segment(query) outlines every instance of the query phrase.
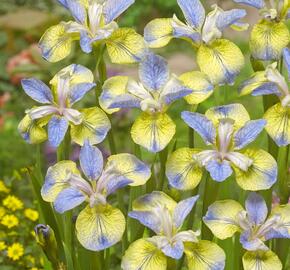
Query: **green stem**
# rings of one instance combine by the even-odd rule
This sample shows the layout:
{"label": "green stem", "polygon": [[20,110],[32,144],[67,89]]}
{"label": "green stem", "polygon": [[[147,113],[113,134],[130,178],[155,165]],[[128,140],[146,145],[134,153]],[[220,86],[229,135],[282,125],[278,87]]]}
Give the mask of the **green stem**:
{"label": "green stem", "polygon": [[214,97],[216,107],[217,106],[221,105],[221,92],[219,86],[217,86],[219,85],[215,86],[214,93]]}
{"label": "green stem", "polygon": [[[194,130],[190,127],[188,127],[188,144],[189,148],[194,148]],[[196,112],[198,107],[198,105],[191,105],[190,110],[192,112]]]}
{"label": "green stem", "polygon": [[159,153],[160,169],[159,179],[158,186],[157,190],[163,190],[165,180],[166,176],[165,172],[166,170],[166,164],[168,152],[168,148],[167,147]]}
{"label": "green stem", "polygon": [[290,195],[289,186],[290,181],[288,172],[289,158],[289,144],[288,146],[282,147],[279,148],[278,161],[278,173],[279,193],[282,205],[283,204],[287,203]]}

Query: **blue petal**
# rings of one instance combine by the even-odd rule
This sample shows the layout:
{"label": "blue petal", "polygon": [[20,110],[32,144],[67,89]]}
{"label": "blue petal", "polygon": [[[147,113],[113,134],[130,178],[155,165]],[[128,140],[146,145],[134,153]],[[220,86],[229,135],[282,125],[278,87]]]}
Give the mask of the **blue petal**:
{"label": "blue petal", "polygon": [[224,160],[221,162],[220,162],[216,160],[210,160],[206,166],[207,171],[210,173],[212,179],[218,182],[221,182],[228,178],[232,173],[232,169],[229,162],[225,160]]}
{"label": "blue petal", "polygon": [[188,125],[196,131],[203,139],[207,144],[214,144],[215,140],[216,134],[215,128],[212,122],[208,118],[201,114],[197,113],[193,113],[188,111],[184,111],[183,113],[182,111],[181,117],[185,122]]}
{"label": "blue petal", "polygon": [[32,79],[25,79],[21,80],[21,83],[24,90],[26,94],[36,101],[43,104],[49,104],[53,102],[53,97],[50,88],[40,80],[31,78]]}
{"label": "blue petal", "polygon": [[253,96],[269,95],[273,94],[279,96],[281,95],[281,91],[280,93],[279,88],[276,83],[270,82],[265,82],[264,84],[260,86],[253,90],[254,91],[250,94]]}
{"label": "blue petal", "polygon": [[87,32],[85,31],[81,31],[80,34],[80,45],[83,52],[88,53],[88,54],[92,52],[92,39],[89,37]]}
{"label": "blue petal", "polygon": [[226,28],[236,23],[242,18],[246,16],[246,11],[242,9],[233,9],[231,10],[225,11],[223,12],[218,16],[216,24],[217,24],[217,28],[221,31],[222,31]]}
{"label": "blue petal", "polygon": [[260,9],[264,7],[265,5],[264,1],[262,0],[234,0],[234,2],[247,5],[254,7],[258,9]]}
{"label": "blue petal", "polygon": [[72,187],[65,189],[59,193],[55,201],[54,202],[54,206],[55,210],[59,213],[63,213],[76,207],[85,201],[86,199],[85,195],[80,191]]}
{"label": "blue petal", "polygon": [[140,64],[139,69],[139,73],[140,79],[143,85],[152,90],[158,90],[162,88],[168,80],[169,78],[169,72],[166,60],[163,58],[152,53],[150,53],[144,58]]}
{"label": "blue petal", "polygon": [[156,233],[158,233],[159,232],[161,228],[160,228],[161,226],[159,218],[151,212],[149,211],[132,211],[128,213],[129,218],[130,217],[136,219],[145,226],[149,228],[155,232]]}
{"label": "blue petal", "polygon": [[284,63],[287,69],[288,73],[288,77],[290,80],[290,50],[289,48],[285,48],[283,51],[283,53]]}
{"label": "blue petal", "polygon": [[82,1],[68,0],[66,2],[67,7],[71,13],[75,20],[81,24],[85,24],[87,18],[86,17],[86,11],[84,5],[80,2]]}
{"label": "blue petal", "polygon": [[66,8],[68,8],[67,1],[68,0],[57,0],[58,2]]}
{"label": "blue petal", "polygon": [[169,243],[161,248],[162,252],[167,256],[177,260],[181,258],[183,254],[184,250],[184,246],[182,242],[180,241],[178,241],[172,244]]}
{"label": "blue petal", "polygon": [[249,121],[241,128],[235,133],[234,138],[235,149],[241,149],[247,145],[255,140],[257,136],[261,133],[264,128],[266,124],[266,120],[262,119],[258,120],[255,120]]}
{"label": "blue petal", "polygon": [[196,196],[180,201],[176,206],[173,216],[174,226],[177,228],[179,228],[183,223],[185,219],[188,215],[192,209],[196,202],[199,197],[199,195],[196,195]]}
{"label": "blue petal", "polygon": [[81,149],[79,158],[80,160],[80,164],[83,171],[87,178],[91,180],[97,180],[101,174],[103,169],[103,157],[101,152],[97,147],[91,146],[88,140],[87,139]]}
{"label": "blue petal", "polygon": [[52,147],[58,147],[59,145],[62,141],[67,131],[68,127],[68,122],[65,118],[61,117],[53,116],[49,122],[48,125],[48,139]]}
{"label": "blue petal", "polygon": [[[125,108],[140,108],[140,104],[141,100],[138,98],[130,94],[123,94],[114,98],[114,102],[113,100],[108,108],[108,109]],[[105,98],[104,95],[103,98]]]}
{"label": "blue petal", "polygon": [[245,205],[247,211],[248,217],[251,223],[253,223],[257,225],[264,223],[264,222],[266,219],[268,212],[267,206],[262,196],[254,192],[250,193],[246,200]]}
{"label": "blue petal", "polygon": [[94,83],[79,83],[81,84],[76,84],[71,90],[69,98],[70,100],[71,105],[77,102],[83,98],[83,96],[93,88],[97,85]]}
{"label": "blue petal", "polygon": [[240,242],[242,245],[244,249],[252,251],[263,250],[267,249],[267,248],[261,239],[257,238],[259,237],[253,238],[252,236],[252,232],[249,230],[245,231],[240,235]]}
{"label": "blue petal", "polygon": [[194,42],[198,42],[201,40],[201,36],[200,33],[191,28],[185,27],[181,26],[183,25],[173,24],[173,36],[176,38],[187,38],[193,41]]}
{"label": "blue petal", "polygon": [[128,179],[124,178],[119,178],[121,179],[113,179],[107,183],[106,188],[107,195],[112,194],[119,189],[120,189],[127,186],[132,183],[132,181]]}
{"label": "blue petal", "polygon": [[264,235],[265,239],[268,240],[272,239],[277,238],[287,239],[290,238],[290,235],[288,229],[284,227],[276,227],[278,228],[273,228]]}
{"label": "blue petal", "polygon": [[112,21],[120,15],[127,9],[136,1],[134,0],[107,0],[105,3],[103,11],[104,16],[106,25]]}
{"label": "blue petal", "polygon": [[179,5],[182,10],[187,22],[192,26],[192,27],[197,28],[201,27],[205,19],[205,11],[203,6],[199,0],[189,0],[191,1],[185,0],[177,0],[178,5]]}

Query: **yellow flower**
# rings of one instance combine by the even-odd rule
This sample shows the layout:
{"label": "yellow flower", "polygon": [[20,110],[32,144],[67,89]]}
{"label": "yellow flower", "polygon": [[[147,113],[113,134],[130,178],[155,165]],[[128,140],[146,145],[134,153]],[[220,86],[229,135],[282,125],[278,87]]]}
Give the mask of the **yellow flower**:
{"label": "yellow flower", "polygon": [[23,208],[23,202],[18,198],[12,195],[10,195],[6,197],[3,201],[3,206],[4,206],[13,211],[15,211]]}
{"label": "yellow flower", "polygon": [[10,229],[11,228],[17,226],[18,226],[19,222],[18,218],[14,215],[5,215],[2,219],[1,224],[5,226]]}
{"label": "yellow flower", "polygon": [[0,251],[1,251],[5,250],[7,246],[4,241],[0,241]]}
{"label": "yellow flower", "polygon": [[29,208],[27,209],[25,209],[24,212],[25,217],[31,220],[32,221],[36,221],[39,217],[39,215],[37,211]]}
{"label": "yellow flower", "polygon": [[10,189],[6,187],[6,186],[2,180],[0,180],[0,193],[9,193],[10,191]]}
{"label": "yellow flower", "polygon": [[23,256],[24,252],[24,250],[23,246],[19,243],[15,243],[8,247],[7,254],[7,256],[14,261],[20,260],[18,259]]}
{"label": "yellow flower", "polygon": [[38,268],[34,267],[29,270],[38,270]]}
{"label": "yellow flower", "polygon": [[6,211],[4,207],[0,207],[0,219],[5,215]]}

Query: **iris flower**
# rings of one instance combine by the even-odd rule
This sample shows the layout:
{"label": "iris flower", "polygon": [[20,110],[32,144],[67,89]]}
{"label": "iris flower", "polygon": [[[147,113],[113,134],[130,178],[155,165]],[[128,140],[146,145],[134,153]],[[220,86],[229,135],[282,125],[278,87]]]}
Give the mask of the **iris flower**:
{"label": "iris flower", "polygon": [[206,150],[183,148],[179,149],[173,153],[167,162],[166,169],[166,174],[169,180],[170,185],[178,189],[187,190],[195,188],[201,180],[203,172],[203,166],[209,172],[212,179],[216,181],[221,182],[231,176],[234,170],[237,183],[243,190],[261,190],[270,188],[276,182],[277,176],[277,166],[276,162],[272,156],[263,150],[251,148],[244,148],[249,144],[254,141],[263,129],[266,123],[264,119],[256,120],[251,120],[245,108],[240,103],[210,108],[204,115],[186,111],[182,113],[182,119],[201,136],[203,140],[210,148]]}
{"label": "iris flower", "polygon": [[269,216],[267,207],[263,197],[254,192],[249,194],[248,198],[246,200],[245,205],[246,211],[238,202],[231,200],[217,201],[210,206],[203,220],[216,237],[220,239],[225,239],[233,236],[237,232],[241,232],[240,241],[244,249],[248,250],[243,257],[244,270],[251,270],[255,269],[264,270],[273,269],[278,270],[282,270],[282,265],[277,255],[269,249],[264,242],[271,239],[278,238],[290,238],[290,204],[284,205],[278,205],[273,208]]}
{"label": "iris flower", "polygon": [[44,184],[41,191],[43,199],[48,202],[53,202],[54,207],[57,212],[63,213],[76,207],[85,202],[86,206],[79,214],[76,221],[76,234],[79,241],[86,249],[97,251],[105,249],[120,241],[125,229],[125,219],[121,211],[117,208],[109,204],[108,197],[119,189],[128,185],[135,186],[143,185],[150,177],[151,173],[149,167],[134,156],[130,154],[119,154],[110,156],[104,169],[103,168],[103,159],[102,154],[98,148],[91,146],[86,139],[80,153],[80,165],[84,175],[82,176],[74,162],[67,160],[59,162],[48,169]]}
{"label": "iris flower", "polygon": [[140,60],[145,50],[145,44],[142,36],[138,34],[131,28],[119,28],[117,23],[114,20],[130,6],[134,3],[134,0],[57,0],[70,12],[76,21],[61,22],[57,25],[50,27],[45,33],[41,39],[39,44],[44,58],[51,62],[56,62],[62,60],[70,54],[73,41],[79,40],[82,51],[89,53],[93,50],[93,46],[97,46],[101,44],[105,44],[112,62],[117,63],[132,63]]}
{"label": "iris flower", "polygon": [[272,0],[268,1],[260,0],[234,0],[234,2],[243,4],[251,6],[259,10],[260,14],[262,18],[253,28],[251,33],[250,42],[250,49],[253,57],[257,59],[264,60],[279,60],[281,56],[283,48],[287,46],[290,40],[290,36],[288,28],[286,22],[290,17],[290,8],[288,0]]}
{"label": "iris flower", "polygon": [[196,269],[205,270],[211,269],[216,270],[224,269],[225,261],[225,255],[222,249],[214,243],[196,239],[200,232],[195,232],[191,230],[183,231],[181,230],[183,222],[192,209],[199,196],[190,197],[177,203],[163,192],[155,191],[136,199],[133,203],[133,211],[128,213],[130,217],[136,219],[157,234],[153,237],[137,240],[130,245],[122,259],[122,264],[121,266],[123,270],[167,270],[167,257],[177,260],[181,258],[184,252],[187,256],[188,268],[190,270]]}
{"label": "iris flower", "polygon": [[108,113],[113,113],[117,111],[121,108],[140,108],[143,112],[136,120],[133,125],[131,131],[131,135],[134,142],[144,147],[152,152],[158,152],[165,148],[175,134],[175,124],[166,112],[170,104],[176,100],[184,97],[193,91],[185,86],[180,79],[175,76],[170,74],[168,69],[167,62],[161,57],[153,54],[149,54],[143,58],[139,68],[139,72],[140,82],[136,82],[128,77],[122,76],[113,77],[107,80],[103,86],[103,91],[100,97],[100,106]]}
{"label": "iris flower", "polygon": [[[104,140],[108,131],[111,127],[109,119],[103,111],[96,107],[78,110],[71,107],[76,103],[81,100],[86,93],[95,87],[94,78],[92,72],[88,69],[80,65],[73,64],[58,72],[50,82],[51,89],[44,83],[37,79],[31,78],[22,80],[22,86],[26,94],[43,106],[33,108],[26,111],[26,115],[20,123],[18,127],[20,133],[24,139],[30,143],[39,143],[44,141],[48,138],[51,146],[56,147],[61,143],[70,126],[71,137],[73,141],[81,145],[87,137],[91,143],[99,143]],[[45,127],[45,126],[47,126],[47,133]]]}
{"label": "iris flower", "polygon": [[176,0],[182,10],[186,21],[185,23],[179,20],[175,15],[171,18],[154,19],[145,27],[144,34],[145,39],[151,48],[158,48],[166,46],[172,38],[180,38],[190,42],[193,46],[197,48],[197,63],[199,67],[210,79],[212,84],[216,85],[221,84],[232,84],[244,64],[244,58],[242,53],[236,45],[228,40],[222,38],[222,33],[227,27],[231,27],[236,30],[245,30],[249,25],[238,21],[246,15],[246,11],[241,9],[233,9],[228,11],[224,11],[216,5],[213,6],[213,10],[206,16],[204,8],[199,0]]}
{"label": "iris flower", "polygon": [[[265,71],[259,71],[253,74],[251,78],[245,81],[241,86],[239,90],[241,95],[252,94],[253,96],[268,95],[274,94],[279,98],[280,102],[271,107],[265,112],[264,117],[267,121],[266,130],[271,138],[275,141],[278,146],[286,146],[290,144],[290,94],[288,85],[285,79],[281,73],[277,69],[277,62],[272,64],[268,65]],[[289,75],[290,73],[290,51],[287,47],[284,51],[284,59]]]}

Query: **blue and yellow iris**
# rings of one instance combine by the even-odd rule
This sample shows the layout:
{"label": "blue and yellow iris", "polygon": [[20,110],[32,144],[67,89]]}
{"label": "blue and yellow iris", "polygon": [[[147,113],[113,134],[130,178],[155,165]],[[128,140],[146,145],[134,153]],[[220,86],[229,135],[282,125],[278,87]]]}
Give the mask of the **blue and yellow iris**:
{"label": "blue and yellow iris", "polygon": [[150,168],[144,163],[131,154],[119,154],[110,156],[104,169],[103,168],[104,163],[102,154],[98,148],[93,146],[86,140],[81,150],[79,160],[84,177],[83,178],[74,162],[66,160],[59,162],[48,169],[44,184],[41,190],[41,194],[43,199],[48,202],[52,202],[55,209],[58,213],[63,213],[76,207],[85,202],[87,205],[79,214],[76,221],[76,234],[79,241],[86,249],[97,251],[105,249],[120,241],[125,230],[125,218],[121,211],[108,203],[108,197],[119,189],[128,185],[133,186],[144,185],[151,175]]}
{"label": "blue and yellow iris", "polygon": [[248,250],[243,257],[243,265],[245,270],[256,269],[264,270],[269,269],[282,270],[282,265],[277,255],[269,249],[269,247],[265,245],[265,241],[276,238],[290,238],[290,229],[289,222],[290,204],[275,206],[269,216],[267,206],[265,201],[258,193],[251,192],[245,202],[245,209],[237,202],[233,200],[218,201],[209,206],[207,213],[203,219],[205,223],[216,237],[220,239],[225,239],[233,236],[236,232],[240,232],[240,241],[244,249]]}
{"label": "blue and yellow iris", "polygon": [[[167,257],[177,260],[185,253],[188,263],[188,270],[199,269],[203,270],[210,269],[214,269],[219,270],[224,269],[225,261],[225,255],[222,249],[213,242],[200,240],[196,239],[200,232],[195,232],[191,230],[181,231],[183,223],[186,218],[191,211],[197,200],[198,196],[188,198],[177,203],[169,196],[162,192],[156,191],[140,197],[133,202],[133,211],[129,212],[130,217],[136,219],[145,226],[154,231],[156,235],[149,238],[141,239],[134,242],[130,245],[122,259],[122,270],[144,270],[167,269]],[[202,256],[203,260],[199,260]]]}
{"label": "blue and yellow iris", "polygon": [[166,169],[166,174],[171,186],[178,189],[185,190],[193,189],[200,183],[203,173],[203,167],[209,172],[212,179],[216,181],[221,182],[228,178],[234,171],[236,180],[239,186],[245,190],[261,190],[270,188],[277,181],[277,166],[276,162],[272,156],[263,150],[250,148],[244,149],[247,145],[254,141],[261,132],[266,124],[266,120],[251,120],[245,108],[240,103],[210,108],[204,115],[186,111],[182,113],[182,119],[201,136],[203,140],[212,149],[202,150],[198,149],[182,148],[172,153],[167,162]]}
{"label": "blue and yellow iris", "polygon": [[193,46],[197,48],[197,63],[201,71],[209,77],[211,84],[215,85],[224,84],[233,84],[236,77],[239,73],[244,64],[244,58],[242,53],[236,45],[228,40],[222,38],[222,31],[228,27],[231,27],[236,30],[245,30],[248,25],[238,21],[246,15],[245,10],[239,9],[234,9],[225,11],[215,5],[210,13],[206,17],[204,8],[199,0],[177,0],[178,4],[182,10],[187,23],[182,23],[174,14],[173,18],[155,19],[148,24],[144,31],[144,37],[151,48],[159,48],[167,45],[172,38],[180,38],[190,42]]}
{"label": "blue and yellow iris", "polygon": [[[50,82],[51,88],[38,79],[31,78],[22,80],[22,86],[26,94],[43,106],[34,107],[26,111],[26,115],[23,120],[19,123],[18,129],[23,138],[28,142],[33,144],[42,142],[48,139],[51,146],[58,148],[70,126],[72,141],[82,145],[85,139],[89,139],[92,144],[99,143],[104,140],[111,127],[109,119],[106,115],[100,108],[96,107],[78,110],[72,108],[72,106],[83,98],[85,94],[95,87],[93,75],[90,70],[80,65],[73,64],[58,72]],[[47,131],[44,127],[47,126]]]}
{"label": "blue and yellow iris", "polygon": [[92,52],[93,46],[97,46],[101,44],[105,44],[112,62],[117,63],[133,63],[139,61],[146,50],[146,46],[142,36],[138,34],[131,28],[119,28],[117,23],[114,20],[130,6],[134,3],[134,0],[106,0],[102,1],[94,0],[58,0],[73,16],[75,21],[61,22],[57,25],[50,27],[43,35],[39,43],[44,58],[51,62],[57,62],[63,59],[69,55],[72,48],[72,44],[75,40],[79,40],[82,51],[86,53]]}

